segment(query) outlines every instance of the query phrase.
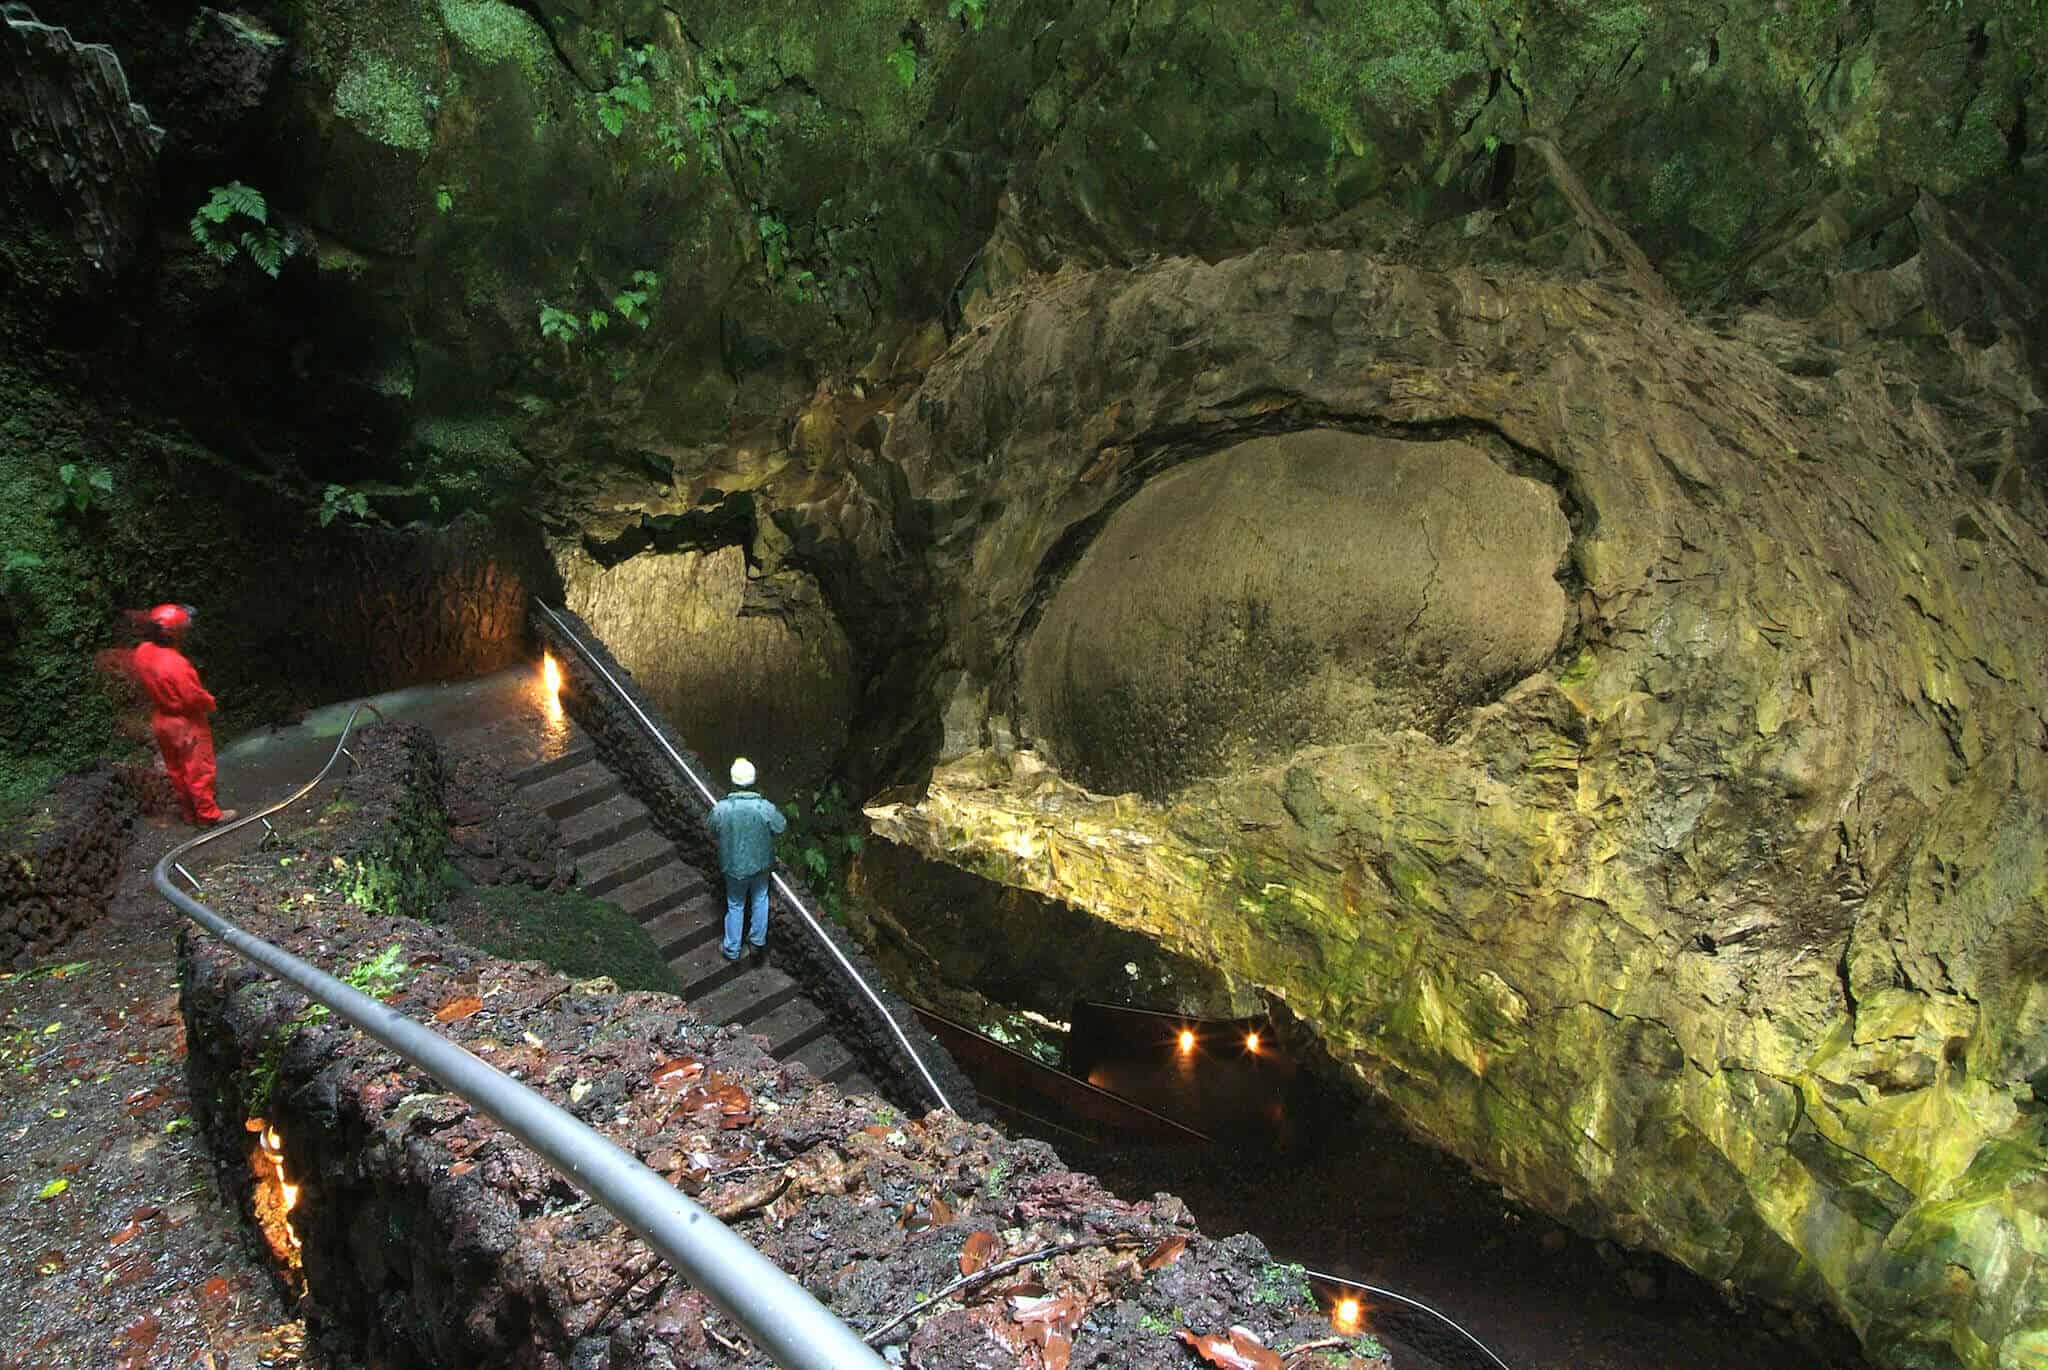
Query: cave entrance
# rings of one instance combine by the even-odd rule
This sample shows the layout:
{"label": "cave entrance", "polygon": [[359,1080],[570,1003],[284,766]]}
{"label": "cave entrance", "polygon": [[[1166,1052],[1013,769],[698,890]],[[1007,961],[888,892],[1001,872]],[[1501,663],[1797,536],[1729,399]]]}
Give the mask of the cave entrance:
{"label": "cave entrance", "polygon": [[790,574],[780,578],[771,608],[750,603],[748,570],[742,548],[731,546],[707,552],[647,553],[605,568],[577,550],[560,557],[567,607],[584,619],[670,720],[721,776],[734,755],[755,761],[763,793],[784,802],[825,782],[859,703],[853,649],[813,583]]}

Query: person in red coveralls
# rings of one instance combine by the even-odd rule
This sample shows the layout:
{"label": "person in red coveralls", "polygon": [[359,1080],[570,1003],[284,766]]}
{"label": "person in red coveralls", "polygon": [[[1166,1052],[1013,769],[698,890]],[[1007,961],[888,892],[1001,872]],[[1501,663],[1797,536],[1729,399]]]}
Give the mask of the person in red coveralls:
{"label": "person in red coveralls", "polygon": [[192,623],[193,611],[189,606],[161,603],[144,616],[149,639],[136,648],[129,659],[130,669],[153,706],[152,728],[188,821],[204,827],[234,817],[234,810],[221,810],[215,798],[216,771],[213,741],[206,717],[215,711],[216,699],[204,688],[194,666],[177,647]]}

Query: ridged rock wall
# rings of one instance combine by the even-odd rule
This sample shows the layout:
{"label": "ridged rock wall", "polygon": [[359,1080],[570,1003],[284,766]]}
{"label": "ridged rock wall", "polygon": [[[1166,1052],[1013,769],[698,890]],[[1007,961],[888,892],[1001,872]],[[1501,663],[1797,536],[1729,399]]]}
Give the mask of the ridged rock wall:
{"label": "ridged rock wall", "polygon": [[[1833,1308],[1886,1366],[2019,1366],[2048,1353],[2042,1084],[2048,1088],[2048,871],[2038,833],[2048,805],[2043,538],[1958,469],[1958,414],[2001,412],[2023,432],[2025,407],[1965,378],[1937,384],[1887,346],[1837,347],[1858,332],[1845,311],[1832,338],[1756,316],[1728,318],[1717,331],[1610,289],[1465,271],[1437,274],[1339,253],[1268,254],[1061,278],[1013,302],[944,358],[895,421],[884,452],[930,509],[961,710],[979,710],[986,745],[940,767],[924,799],[870,809],[879,833],[992,878],[1079,906],[1280,996],[1419,1128],[1541,1208],[1774,1299]],[[1431,726],[1368,726],[1294,743],[1252,733],[1160,791],[1142,766],[1096,778],[1152,796],[1091,794],[1061,776],[1098,754],[1029,688],[1044,633],[1140,491],[1257,436],[1364,434],[1350,460],[1390,480],[1394,448],[1485,453],[1504,472],[1549,486],[1572,531],[1556,580],[1574,607],[1550,659],[1456,700]],[[1189,557],[1133,566],[1126,594],[1223,602],[1213,568]],[[1186,693],[1188,664],[1113,622],[1094,627],[1129,675]],[[1245,539],[1243,582],[1300,611],[1299,549],[1271,528],[1267,559]],[[1449,680],[1474,650],[1416,630],[1403,640]],[[1951,337],[1961,371],[2025,378],[1995,360],[1995,328],[1979,350]],[[1357,582],[1361,599],[1416,599],[1411,586]],[[1476,544],[1458,553],[1476,573],[1498,550]],[[1248,521],[1272,496],[1244,492]]]}
{"label": "ridged rock wall", "polygon": [[65,28],[39,22],[27,5],[11,3],[0,7],[0,130],[0,171],[13,173],[0,181],[0,190],[22,193],[63,220],[84,259],[107,276],[130,264],[143,239],[156,190],[157,156],[163,135],[142,105],[131,100],[126,76],[115,50],[102,44],[76,42]]}

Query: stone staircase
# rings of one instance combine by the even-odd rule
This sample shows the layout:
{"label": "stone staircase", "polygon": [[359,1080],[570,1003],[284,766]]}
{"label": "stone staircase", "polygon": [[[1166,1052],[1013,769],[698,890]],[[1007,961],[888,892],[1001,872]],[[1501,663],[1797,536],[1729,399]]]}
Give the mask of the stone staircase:
{"label": "stone staircase", "polygon": [[879,1092],[847,1047],[832,1034],[830,1014],[805,996],[795,981],[771,964],[754,966],[751,954],[737,964],[726,962],[720,949],[725,904],[722,881],[689,864],[653,825],[650,814],[602,762],[584,734],[571,723],[567,749],[559,756],[511,773],[520,801],[557,821],[564,845],[576,860],[579,890],[617,905],[645,928],[682,985],[682,997],[702,1021],[729,1024],[765,1038],[776,1060],[802,1062],[816,1076],[850,1093]]}

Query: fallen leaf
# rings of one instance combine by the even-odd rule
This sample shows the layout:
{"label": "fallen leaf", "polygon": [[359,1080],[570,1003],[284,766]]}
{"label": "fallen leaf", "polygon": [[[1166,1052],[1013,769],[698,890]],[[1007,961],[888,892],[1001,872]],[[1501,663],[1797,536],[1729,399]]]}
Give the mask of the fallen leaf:
{"label": "fallen leaf", "polygon": [[469,1172],[475,1168],[474,1163],[469,1161],[460,1161],[450,1167],[448,1173],[450,1177],[458,1177]]}
{"label": "fallen leaf", "polygon": [[141,1370],[150,1363],[149,1351],[154,1347],[161,1330],[161,1320],[155,1313],[144,1312],[123,1329],[123,1340],[127,1343],[126,1348],[114,1363],[116,1370]]}
{"label": "fallen leaf", "polygon": [[208,1303],[217,1303],[228,1297],[230,1290],[229,1282],[223,1277],[215,1276],[206,1281],[202,1289],[202,1296]]}
{"label": "fallen leaf", "polygon": [[1233,1326],[1227,1333],[1196,1334],[1185,1328],[1179,1330],[1178,1337],[1191,1346],[1208,1362],[1225,1370],[1284,1370],[1284,1363],[1278,1354],[1269,1349],[1245,1328]]}
{"label": "fallen leaf", "polygon": [[131,1240],[141,1232],[141,1226],[139,1222],[131,1221],[109,1238],[109,1245],[116,1246],[122,1245]]}
{"label": "fallen leaf", "polygon": [[1013,1297],[1035,1297],[1044,1295],[1047,1291],[1042,1281],[1030,1276],[1026,1276],[1011,1283],[990,1289],[987,1297],[998,1299]]}
{"label": "fallen leaf", "polygon": [[49,1199],[60,1195],[68,1189],[69,1183],[68,1179],[59,1178],[48,1182],[38,1193],[38,1199]]}
{"label": "fallen leaf", "polygon": [[703,1062],[687,1057],[678,1057],[656,1067],[650,1074],[650,1082],[660,1088],[679,1089],[702,1075],[704,1070]]}
{"label": "fallen leaf", "polygon": [[1072,1349],[1072,1343],[1066,1336],[1053,1332],[1047,1336],[1042,1347],[1045,1370],[1068,1370]]}
{"label": "fallen leaf", "polygon": [[444,1023],[468,1018],[479,1012],[483,1006],[481,999],[475,996],[460,996],[449,1000],[438,1009],[434,1016],[436,1021]]}
{"label": "fallen leaf", "polygon": [[954,1210],[941,1198],[935,1197],[932,1204],[932,1219],[935,1225],[951,1224],[954,1217]]}
{"label": "fallen leaf", "polygon": [[36,1265],[36,1273],[40,1276],[54,1275],[64,1269],[66,1263],[64,1253],[58,1249],[51,1249],[41,1256]]}
{"label": "fallen leaf", "polygon": [[959,1258],[960,1274],[972,1275],[988,1265],[999,1244],[995,1235],[987,1231],[978,1231],[969,1235],[962,1248]]}
{"label": "fallen leaf", "polygon": [[1059,1330],[1066,1331],[1078,1325],[1084,1312],[1079,1301],[1069,1295],[1036,1297],[1012,1297],[1011,1302],[1011,1315],[1017,1322],[1027,1324],[1037,1322],[1046,1323]]}
{"label": "fallen leaf", "polygon": [[1153,1248],[1141,1261],[1141,1268],[1148,1272],[1170,1265],[1178,1260],[1188,1246],[1188,1239],[1184,1236],[1174,1236],[1166,1239]]}

